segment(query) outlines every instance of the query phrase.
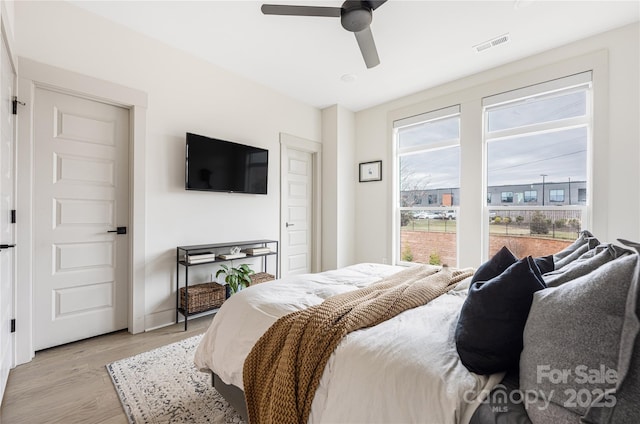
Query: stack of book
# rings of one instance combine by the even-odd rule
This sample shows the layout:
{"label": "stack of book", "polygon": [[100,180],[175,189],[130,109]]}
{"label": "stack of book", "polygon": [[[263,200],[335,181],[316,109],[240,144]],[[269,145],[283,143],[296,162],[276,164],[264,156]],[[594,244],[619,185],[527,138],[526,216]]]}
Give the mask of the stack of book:
{"label": "stack of book", "polygon": [[227,259],[225,260],[240,258],[246,257],[246,254],[244,253],[230,253],[226,254],[221,254],[218,256],[222,259]]}
{"label": "stack of book", "polygon": [[271,249],[267,247],[251,247],[253,248],[249,248],[245,249],[245,252],[250,255],[260,255],[272,253]]}
{"label": "stack of book", "polygon": [[189,264],[195,264],[199,263],[210,262],[214,260],[216,256],[215,252],[208,251],[204,252],[192,253],[185,256],[185,261]]}

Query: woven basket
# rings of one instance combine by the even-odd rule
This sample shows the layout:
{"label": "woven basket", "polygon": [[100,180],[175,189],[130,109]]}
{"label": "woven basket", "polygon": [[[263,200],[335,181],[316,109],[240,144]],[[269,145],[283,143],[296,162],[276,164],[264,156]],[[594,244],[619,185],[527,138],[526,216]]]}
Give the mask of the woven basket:
{"label": "woven basket", "polygon": [[251,277],[251,286],[257,284],[273,280],[276,279],[274,275],[263,272],[259,273],[253,274],[249,277]]}
{"label": "woven basket", "polygon": [[225,300],[226,294],[225,286],[213,282],[189,286],[188,289],[188,309],[186,306],[185,291],[185,287],[180,288],[180,307],[188,313],[191,314],[200,312],[215,308],[220,307]]}

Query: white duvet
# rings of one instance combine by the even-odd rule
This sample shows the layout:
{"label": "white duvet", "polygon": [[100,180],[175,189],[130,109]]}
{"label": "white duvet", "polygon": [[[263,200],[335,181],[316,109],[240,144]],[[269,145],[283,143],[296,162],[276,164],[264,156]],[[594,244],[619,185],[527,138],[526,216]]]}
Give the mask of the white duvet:
{"label": "white duvet", "polygon": [[[454,335],[458,314],[466,296],[467,280],[455,289],[423,306],[406,311],[393,318],[374,327],[350,333],[339,345],[328,361],[313,402],[309,423],[419,423],[423,424],[468,423],[479,403],[493,387],[501,381],[503,374],[480,376],[470,372],[462,365],[455,348]],[[321,303],[327,297],[369,285],[405,268],[378,264],[359,264],[333,271],[296,276],[257,285],[241,291],[226,301],[214,318],[195,353],[195,365],[202,370],[212,370],[226,383],[243,388],[242,374],[243,364],[253,345],[278,318],[291,312]]]}

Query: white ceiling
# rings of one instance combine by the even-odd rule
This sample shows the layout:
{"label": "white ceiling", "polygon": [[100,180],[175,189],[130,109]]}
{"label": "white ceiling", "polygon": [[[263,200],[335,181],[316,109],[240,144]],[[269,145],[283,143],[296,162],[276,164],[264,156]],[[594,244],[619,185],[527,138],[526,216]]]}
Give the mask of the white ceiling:
{"label": "white ceiling", "polygon": [[[390,0],[374,12],[371,27],[382,64],[372,69],[366,69],[353,34],[343,29],[338,18],[262,15],[259,1],[71,1],[76,5],[197,56],[318,108],[339,104],[355,112],[369,107],[583,38],[640,20],[640,4],[638,0],[616,1],[552,1],[536,0],[472,1],[416,1]],[[506,33],[510,33],[510,41],[477,54],[472,47]],[[310,0],[290,1],[266,0],[273,4],[298,4],[339,7],[343,1]],[[350,74],[356,79],[345,83],[340,77]]]}

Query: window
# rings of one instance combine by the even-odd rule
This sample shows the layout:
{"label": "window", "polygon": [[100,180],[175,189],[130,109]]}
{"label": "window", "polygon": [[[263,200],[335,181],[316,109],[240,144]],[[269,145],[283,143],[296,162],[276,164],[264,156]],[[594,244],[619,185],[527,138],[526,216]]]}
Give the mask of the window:
{"label": "window", "polygon": [[549,191],[549,201],[552,202],[564,202],[564,190],[562,189],[554,189]]}
{"label": "window", "polygon": [[501,195],[501,202],[506,203],[513,203],[513,192],[502,192]]}
{"label": "window", "polygon": [[[481,216],[482,232],[478,227],[472,237],[485,236],[482,255],[489,258],[505,244],[517,256],[552,254],[564,243],[570,244],[579,230],[587,223],[592,202],[586,191],[592,183],[587,179],[594,173],[587,167],[592,163],[593,107],[592,72],[585,72],[484,97],[478,106],[476,94],[470,95],[473,100],[463,104],[395,120],[393,124],[393,254],[393,263],[426,262],[452,265],[474,261],[473,249],[456,245],[458,240],[468,241],[470,234],[457,232],[457,222],[462,219],[466,223]],[[468,187],[460,188],[460,173],[473,189],[471,199],[466,199]],[[482,196],[476,202],[473,191],[484,184]],[[471,166],[461,169],[461,151],[466,159]],[[461,195],[466,197],[461,201],[472,211],[460,211]],[[478,92],[496,86],[492,84],[480,86]],[[554,239],[552,243],[540,243],[539,238]],[[474,154],[481,150],[485,157],[478,157]],[[510,86],[516,79],[509,79],[506,83]]]}
{"label": "window", "polygon": [[[395,235],[396,257],[398,262],[412,262],[453,265],[457,265],[456,224],[457,209],[459,205],[460,167],[460,106],[453,106],[393,122],[394,128],[397,187]],[[426,193],[426,205],[410,200],[415,198],[409,194],[417,192]]]}
{"label": "window", "polygon": [[[486,151],[487,194],[501,188],[501,204],[493,205],[487,201],[488,215],[497,217],[484,225],[489,225],[489,257],[504,245],[508,245],[517,257],[539,254],[531,250],[534,244],[525,242],[528,238],[563,237],[575,238],[575,230],[581,228],[581,221],[586,210],[586,198],[588,153],[590,145],[592,113],[591,100],[591,71],[483,98],[483,102]],[[510,190],[517,193],[517,202],[513,203],[513,197]],[[572,189],[577,191],[578,195],[571,196]],[[537,209],[528,209],[534,203]],[[570,194],[565,198],[565,191]]]}
{"label": "window", "polygon": [[536,190],[533,190],[529,191],[524,191],[524,202],[527,203],[533,203],[537,202],[537,192]]}
{"label": "window", "polygon": [[587,193],[586,188],[579,188],[578,191],[578,202],[581,203],[585,203],[587,200]]}

